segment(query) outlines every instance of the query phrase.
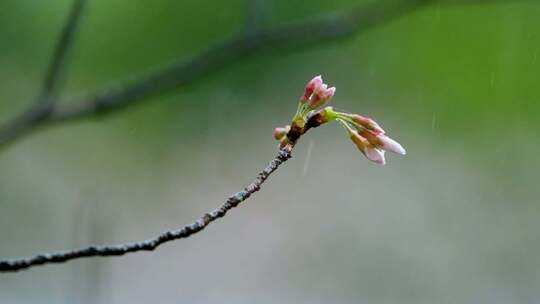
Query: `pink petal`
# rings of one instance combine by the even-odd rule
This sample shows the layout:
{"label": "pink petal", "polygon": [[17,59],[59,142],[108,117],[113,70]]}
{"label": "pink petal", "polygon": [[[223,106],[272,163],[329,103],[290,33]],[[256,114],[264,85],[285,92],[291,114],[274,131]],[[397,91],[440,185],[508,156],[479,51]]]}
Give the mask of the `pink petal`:
{"label": "pink petal", "polygon": [[336,89],[335,87],[331,87],[327,89],[325,93],[325,99],[329,99],[333,97],[335,93]]}
{"label": "pink petal", "polygon": [[323,82],[322,77],[320,74],[312,79],[306,84],[303,97],[303,100],[308,100],[313,93],[313,92],[317,91],[322,84]]}
{"label": "pink petal", "polygon": [[320,85],[316,88],[314,93],[321,99],[323,98],[325,93],[327,89],[327,84],[322,83],[321,85]]}

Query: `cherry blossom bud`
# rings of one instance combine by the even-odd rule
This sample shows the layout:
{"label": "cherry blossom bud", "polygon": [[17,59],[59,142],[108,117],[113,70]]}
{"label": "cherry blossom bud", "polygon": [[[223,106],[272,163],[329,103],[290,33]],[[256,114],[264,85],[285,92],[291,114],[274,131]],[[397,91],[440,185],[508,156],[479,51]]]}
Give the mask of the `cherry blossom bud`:
{"label": "cherry blossom bud", "polygon": [[308,101],[308,103],[309,107],[313,109],[317,107],[317,105],[321,103],[322,99],[322,97],[326,91],[327,89],[327,84],[324,84],[324,83],[317,87]]}
{"label": "cherry blossom bud", "polygon": [[304,93],[300,101],[303,103],[310,99],[310,98],[315,91],[323,84],[322,76],[318,75],[309,81],[305,87]]}
{"label": "cherry blossom bud", "polygon": [[386,164],[385,155],[386,151],[404,155],[406,154],[405,149],[396,141],[385,135],[385,132],[381,126],[371,118],[359,115],[334,111],[332,107],[324,107],[325,104],[332,99],[336,91],[336,87],[329,87],[323,81],[320,75],[313,78],[307,83],[290,126],[275,129],[273,133],[273,137],[280,142],[280,148],[291,150],[299,138],[309,130],[318,127],[331,121],[337,121],[345,128],[349,136],[353,142],[366,158],[375,163],[382,165]]}
{"label": "cherry blossom bud", "polygon": [[368,159],[373,162],[380,165],[385,165],[386,161],[385,160],[385,153],[381,150],[372,145],[367,139],[363,137],[356,131],[349,127],[346,123],[342,122],[346,129],[349,134],[350,138],[357,147],[364,155]]}
{"label": "cherry blossom bud", "polygon": [[378,149],[369,143],[369,141],[358,134],[357,132],[353,131],[350,137],[360,151],[365,155],[367,159],[380,165],[384,165],[386,163],[385,160],[384,151]]}
{"label": "cherry blossom bud", "polygon": [[382,143],[381,148],[387,151],[396,153],[402,155],[406,155],[406,150],[396,141],[384,135],[379,135],[379,138]]}
{"label": "cherry blossom bud", "polygon": [[328,88],[322,97],[322,98],[327,100],[333,97],[335,93],[336,89],[335,87],[331,87],[329,88]]}
{"label": "cherry blossom bud", "polygon": [[363,137],[359,135],[356,131],[350,130],[349,132],[350,138],[353,142],[362,152],[363,153],[366,151],[368,146],[370,145],[368,141]]}
{"label": "cherry blossom bud", "polygon": [[365,154],[368,159],[380,165],[385,165],[386,161],[385,160],[385,151],[372,147],[368,147]]}
{"label": "cherry blossom bud", "polygon": [[328,88],[328,86],[327,85],[323,83],[315,90],[312,96],[308,101],[310,108],[314,109],[323,105],[329,101],[334,95],[336,90],[335,87]]}
{"label": "cherry blossom bud", "polygon": [[356,114],[352,114],[348,116],[357,124],[371,131],[375,131],[373,132],[378,133],[384,134],[385,132],[373,119]]}
{"label": "cherry blossom bud", "polygon": [[290,128],[290,126],[288,125],[284,127],[279,127],[275,128],[273,132],[273,136],[276,140],[280,141],[283,137],[285,137],[288,132],[289,132]]}
{"label": "cherry blossom bud", "polygon": [[365,129],[361,129],[359,132],[361,136],[362,136],[373,146],[377,148],[398,154],[405,155],[406,153],[405,149],[396,141],[383,134],[377,134],[369,130]]}

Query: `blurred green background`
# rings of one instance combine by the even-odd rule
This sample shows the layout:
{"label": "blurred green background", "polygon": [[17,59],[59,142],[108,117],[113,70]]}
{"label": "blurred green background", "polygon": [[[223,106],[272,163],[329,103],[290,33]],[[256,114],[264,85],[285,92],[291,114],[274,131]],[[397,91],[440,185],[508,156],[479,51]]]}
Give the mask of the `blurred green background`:
{"label": "blurred green background", "polygon": [[[134,254],[119,258],[98,258],[36,268],[24,272],[0,275],[0,303],[393,303],[540,303],[540,227],[538,138],[540,111],[540,3],[533,1],[481,1],[473,5],[440,0],[345,39],[300,48],[263,50],[196,82],[111,115],[62,125],[32,134],[0,152],[0,258],[6,258],[87,245],[117,243],[148,238],[164,230],[182,226],[221,204],[226,196],[243,188],[276,152],[276,142],[270,137],[273,128],[289,122],[305,82],[318,73],[338,89],[332,103],[337,108],[373,117],[409,151],[406,158],[388,154],[388,164],[381,168],[365,160],[336,123],[317,129],[302,138],[291,158],[252,199],[195,237],[165,245],[154,252]],[[127,80],[134,79],[180,58],[191,56],[244,28],[251,1],[91,0],[87,5],[62,86],[63,101]],[[72,1],[2,0],[0,6],[0,121],[6,121],[27,107],[35,96]],[[279,25],[373,1],[327,1],[269,0],[256,2],[263,8],[258,20],[263,28]]]}

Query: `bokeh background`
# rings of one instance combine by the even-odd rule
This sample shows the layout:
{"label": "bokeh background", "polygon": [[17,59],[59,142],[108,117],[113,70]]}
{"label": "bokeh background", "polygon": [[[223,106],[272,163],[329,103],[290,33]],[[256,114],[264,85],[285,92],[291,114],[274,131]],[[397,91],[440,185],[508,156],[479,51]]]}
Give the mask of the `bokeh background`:
{"label": "bokeh background", "polygon": [[[406,157],[389,155],[385,168],[366,162],[336,123],[311,131],[296,147],[293,158],[275,173],[257,195],[197,236],[168,244],[154,252],[133,254],[119,258],[95,258],[0,275],[0,303],[339,303],[540,303],[540,161],[538,157],[540,116],[540,3],[533,1],[477,1],[471,4],[440,0],[343,39],[297,48],[263,50],[194,82],[111,115],[74,122],[36,132],[0,151],[0,258],[6,258],[87,245],[136,241],[188,223],[222,203],[228,195],[241,189],[276,154],[276,144],[271,137],[272,128],[288,123],[305,82],[319,73],[338,90],[332,103],[336,108],[372,116],[409,151]],[[62,85],[62,102],[143,75],[180,58],[191,56],[253,24],[246,21],[251,1],[93,0],[88,3]],[[72,1],[4,0],[0,2],[0,121],[6,121],[25,109],[35,96]],[[262,28],[280,25],[374,1],[313,1],[269,0],[256,2],[262,10],[255,20]]]}

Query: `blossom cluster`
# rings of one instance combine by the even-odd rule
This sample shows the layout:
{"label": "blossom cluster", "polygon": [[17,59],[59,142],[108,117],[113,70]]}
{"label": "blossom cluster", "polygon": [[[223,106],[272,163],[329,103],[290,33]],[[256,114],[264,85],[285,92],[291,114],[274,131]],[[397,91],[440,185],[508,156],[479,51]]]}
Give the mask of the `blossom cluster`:
{"label": "blossom cluster", "polygon": [[291,124],[284,127],[275,128],[273,135],[275,139],[279,141],[281,148],[292,148],[298,138],[310,128],[317,127],[331,121],[336,121],[344,127],[351,140],[366,158],[373,162],[381,165],[385,165],[385,151],[396,153],[402,155],[406,154],[405,149],[396,141],[387,136],[385,132],[379,124],[372,119],[364,116],[336,111],[331,107],[324,107],[332,98],[336,91],[335,87],[329,87],[323,81],[321,76],[316,76],[306,84],[303,95],[300,98],[297,111],[292,120]]}

